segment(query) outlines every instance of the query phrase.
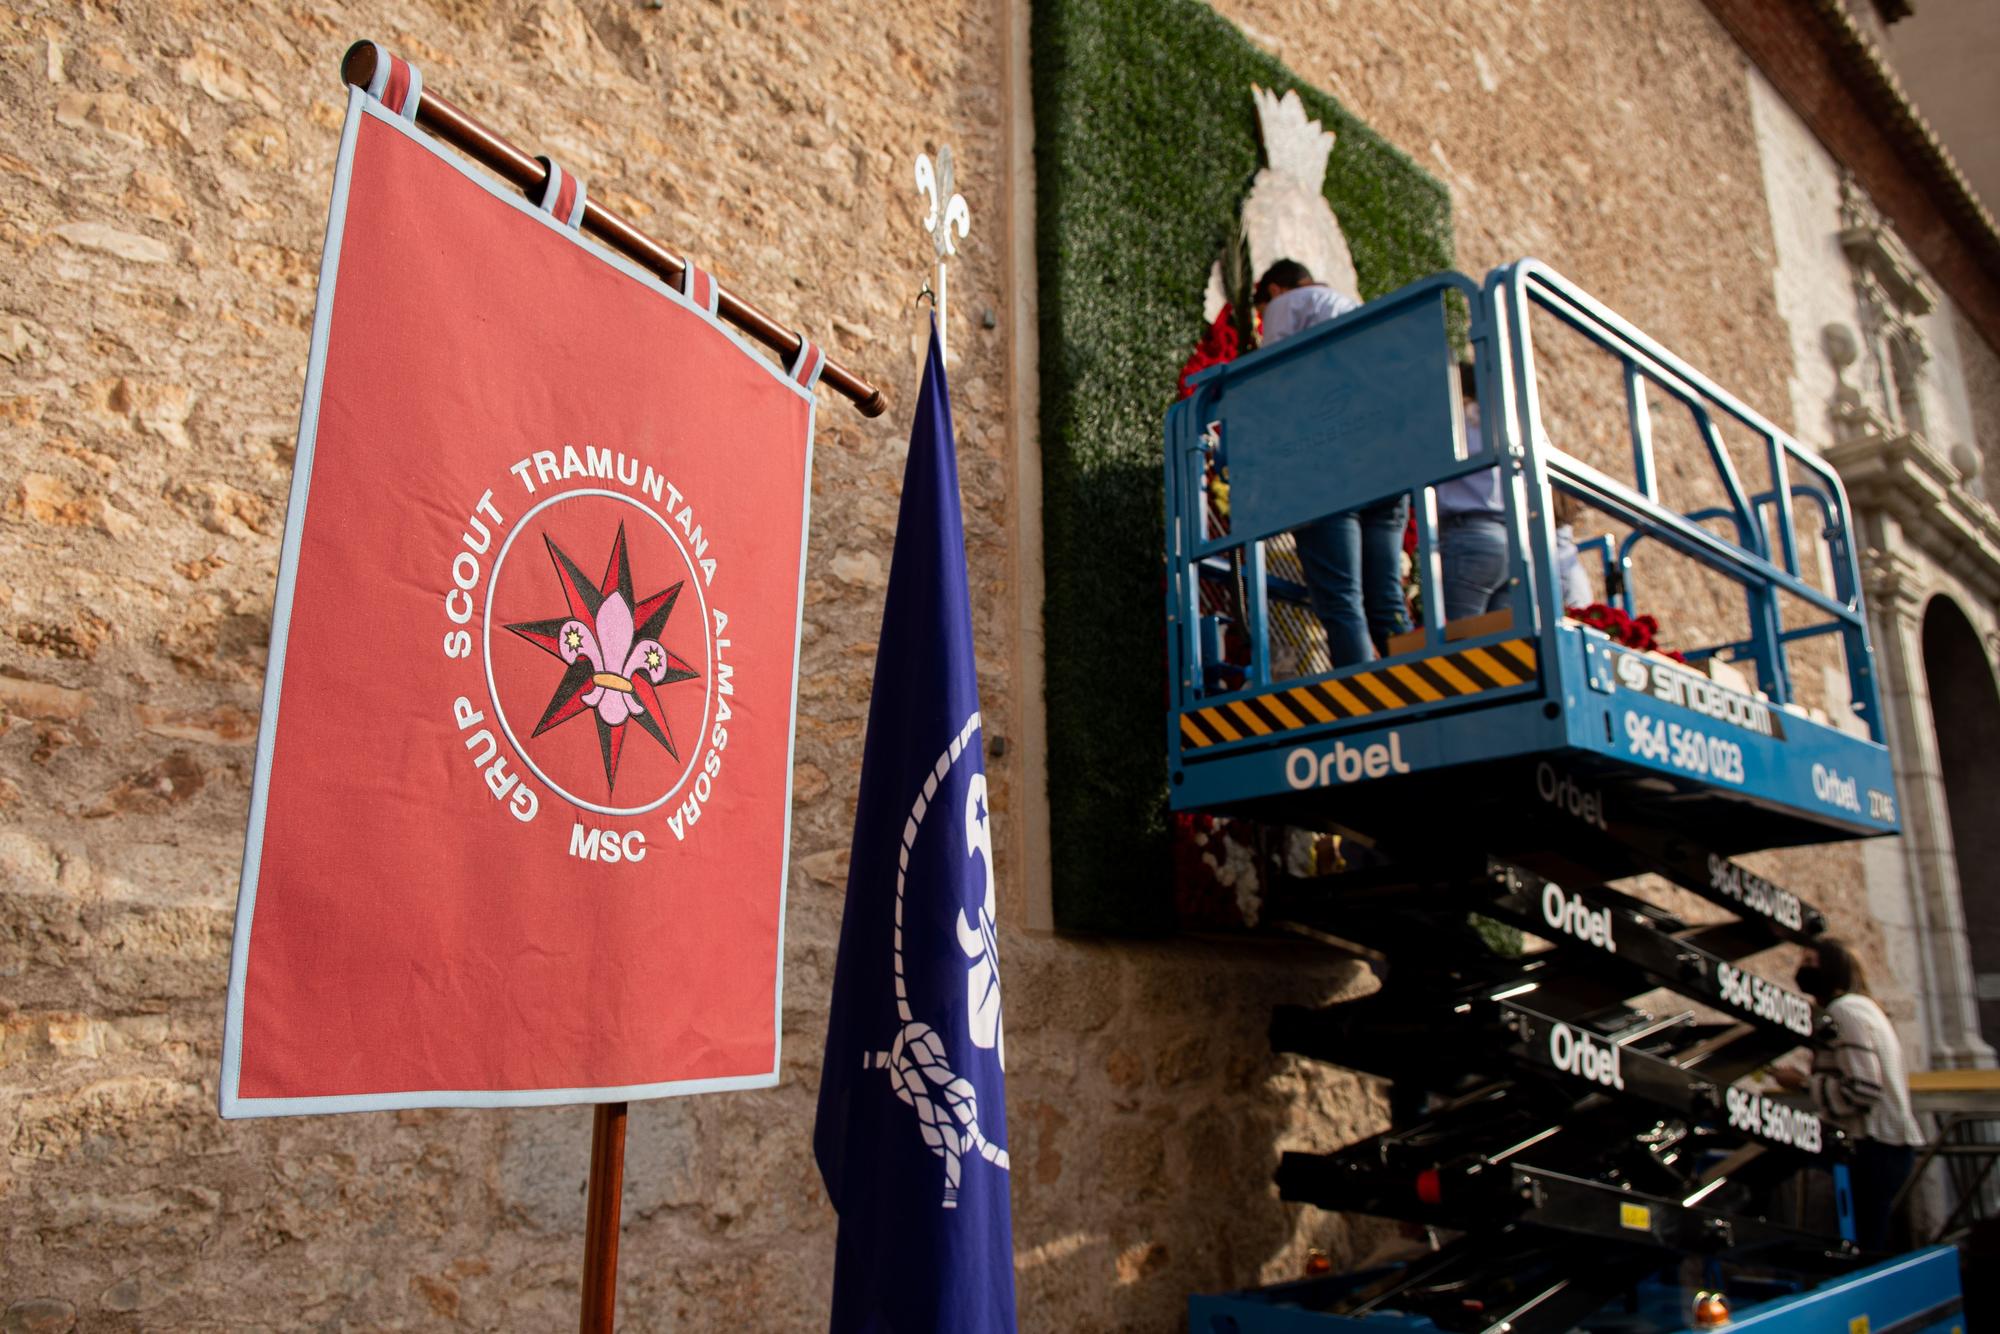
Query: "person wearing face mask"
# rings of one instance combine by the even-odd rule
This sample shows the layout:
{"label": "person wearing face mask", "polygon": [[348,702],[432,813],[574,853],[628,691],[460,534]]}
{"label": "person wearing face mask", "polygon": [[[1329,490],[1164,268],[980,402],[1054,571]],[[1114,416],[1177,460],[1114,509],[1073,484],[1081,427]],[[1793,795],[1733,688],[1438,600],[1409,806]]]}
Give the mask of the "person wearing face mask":
{"label": "person wearing face mask", "polygon": [[1808,1089],[1820,1112],[1856,1138],[1851,1174],[1857,1238],[1864,1250],[1880,1252],[1892,1249],[1895,1227],[1890,1207],[1914,1168],[1915,1146],[1923,1139],[1909,1100],[1907,1070],[1900,1040],[1884,1011],[1868,993],[1861,964],[1847,943],[1826,937],[1806,952],[1794,978],[1797,986],[1817,1002],[1833,1020],[1837,1034],[1833,1044],[1815,1052],[1810,1072],[1782,1064],[1772,1072],[1784,1088]]}

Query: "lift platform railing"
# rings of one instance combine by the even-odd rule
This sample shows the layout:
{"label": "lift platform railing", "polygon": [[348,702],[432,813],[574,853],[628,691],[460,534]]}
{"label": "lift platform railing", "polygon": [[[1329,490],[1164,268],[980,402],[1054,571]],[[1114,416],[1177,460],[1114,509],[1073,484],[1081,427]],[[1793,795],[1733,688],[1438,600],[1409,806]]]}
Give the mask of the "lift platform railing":
{"label": "lift platform railing", "polygon": [[[1742,587],[1751,633],[1743,640],[1693,648],[1692,661],[1723,653],[1755,665],[1757,683],[1776,706],[1793,699],[1786,647],[1805,638],[1832,634],[1842,641],[1852,708],[1883,741],[1847,501],[1836,473],[1787,434],[1546,266],[1526,259],[1492,273],[1482,289],[1456,272],[1428,277],[1321,326],[1194,377],[1191,396],[1168,414],[1166,453],[1170,673],[1177,704],[1168,739],[1173,750],[1223,755],[1297,722],[1340,728],[1386,708],[1410,717],[1515,696],[1545,693],[1563,619],[1552,492],[1566,492],[1631,530],[1593,540],[1612,598],[1633,610],[1632,548],[1651,539]],[[1272,654],[1273,598],[1297,597],[1297,590],[1271,576],[1268,544],[1310,522],[1401,495],[1413,497],[1417,599],[1427,623],[1421,644],[1372,663],[1282,680]],[[1620,364],[1635,482],[1627,483],[1555,446],[1544,429],[1531,312],[1556,318]],[[1513,576],[1504,596],[1506,626],[1446,643],[1438,488],[1496,466]],[[1678,513],[1661,498],[1649,393],[1655,389],[1691,413],[1727,505]],[[1473,448],[1460,395],[1447,306],[1454,293],[1465,305],[1483,447]],[[1796,501],[1817,506],[1832,574],[1830,595],[1801,577]],[[1768,487],[1751,491],[1728,454],[1718,422],[1759,440],[1771,473]],[[1234,636],[1224,636],[1205,585],[1230,584]],[[1787,630],[1780,617],[1781,596],[1824,617]],[[1448,655],[1479,654],[1504,643],[1513,653],[1477,659],[1508,670],[1486,674]],[[1227,529],[1216,521],[1213,488],[1225,476],[1230,487]],[[1702,526],[1721,519],[1733,538]]]}
{"label": "lift platform railing", "polygon": [[[1636,603],[1630,559],[1633,548],[1648,539],[1662,543],[1742,586],[1750,632],[1746,640],[1694,648],[1687,655],[1692,662],[1723,652],[1754,665],[1759,687],[1778,705],[1792,702],[1793,690],[1786,645],[1826,634],[1840,637],[1853,708],[1878,743],[1884,741],[1847,498],[1836,471],[1784,431],[1597,300],[1538,261],[1526,258],[1490,274],[1484,290],[1495,332],[1504,346],[1501,427],[1506,432],[1506,451],[1520,461],[1531,496],[1544,497],[1552,485],[1631,526],[1615,557],[1621,606],[1630,613]],[[1544,312],[1619,362],[1635,482],[1626,484],[1555,446],[1544,427],[1531,315]],[[1690,414],[1728,505],[1679,514],[1662,501],[1649,390],[1657,390]],[[1833,588],[1830,595],[1802,578],[1794,501],[1812,502],[1820,514]],[[1769,472],[1769,486],[1754,493],[1747,490],[1723,439],[1719,422],[1731,423],[1756,441]],[[1780,596],[1790,596],[1826,618],[1785,630],[1780,613]],[[1536,549],[1553,546],[1549,506],[1531,506]],[[1701,526],[1718,518],[1732,525],[1734,541]],[[1544,612],[1560,612],[1544,597]]]}

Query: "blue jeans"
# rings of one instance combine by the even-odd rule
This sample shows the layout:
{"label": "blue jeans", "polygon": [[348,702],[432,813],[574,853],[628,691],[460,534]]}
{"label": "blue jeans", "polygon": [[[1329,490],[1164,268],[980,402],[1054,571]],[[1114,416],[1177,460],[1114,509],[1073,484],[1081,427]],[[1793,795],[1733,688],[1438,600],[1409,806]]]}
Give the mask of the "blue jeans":
{"label": "blue jeans", "polygon": [[1402,546],[1408,513],[1408,499],[1405,495],[1351,512],[1330,515],[1293,531],[1312,607],[1326,629],[1332,665],[1342,667],[1370,661],[1376,656],[1376,645],[1409,628],[1401,578]]}
{"label": "blue jeans", "polygon": [[1474,616],[1506,606],[1511,580],[1509,539],[1505,522],[1499,515],[1463,514],[1450,517],[1439,524],[1438,548],[1442,562],[1442,588],[1446,622]]}

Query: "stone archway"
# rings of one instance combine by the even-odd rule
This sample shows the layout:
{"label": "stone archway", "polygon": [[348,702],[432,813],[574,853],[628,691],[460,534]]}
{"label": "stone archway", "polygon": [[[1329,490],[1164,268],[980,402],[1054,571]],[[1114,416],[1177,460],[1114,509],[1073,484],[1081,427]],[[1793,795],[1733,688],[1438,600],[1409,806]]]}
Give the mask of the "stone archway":
{"label": "stone archway", "polygon": [[2000,1045],[2000,821],[1994,818],[1993,796],[2000,781],[2000,690],[1996,690],[1993,669],[1975,628],[1951,597],[1931,597],[1924,610],[1921,633],[1922,659],[1937,746],[1938,772],[1943,791],[1976,990],[1981,1033],[1989,1044]]}

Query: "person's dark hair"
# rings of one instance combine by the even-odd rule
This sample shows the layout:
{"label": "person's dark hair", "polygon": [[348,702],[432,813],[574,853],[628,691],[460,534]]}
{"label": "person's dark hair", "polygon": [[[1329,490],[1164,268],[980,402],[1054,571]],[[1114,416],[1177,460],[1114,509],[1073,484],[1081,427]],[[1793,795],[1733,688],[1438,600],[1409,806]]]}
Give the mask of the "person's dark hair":
{"label": "person's dark hair", "polygon": [[1309,269],[1300,262],[1287,258],[1278,261],[1271,265],[1259,279],[1254,290],[1254,299],[1259,304],[1266,303],[1281,291],[1310,284],[1315,281]]}
{"label": "person's dark hair", "polygon": [[1800,970],[1812,974],[1805,980],[1817,984],[1808,988],[1821,1003],[1843,994],[1869,995],[1864,968],[1851,946],[1837,937],[1824,937],[1814,942],[1812,947],[1817,957],[1817,967]]}

